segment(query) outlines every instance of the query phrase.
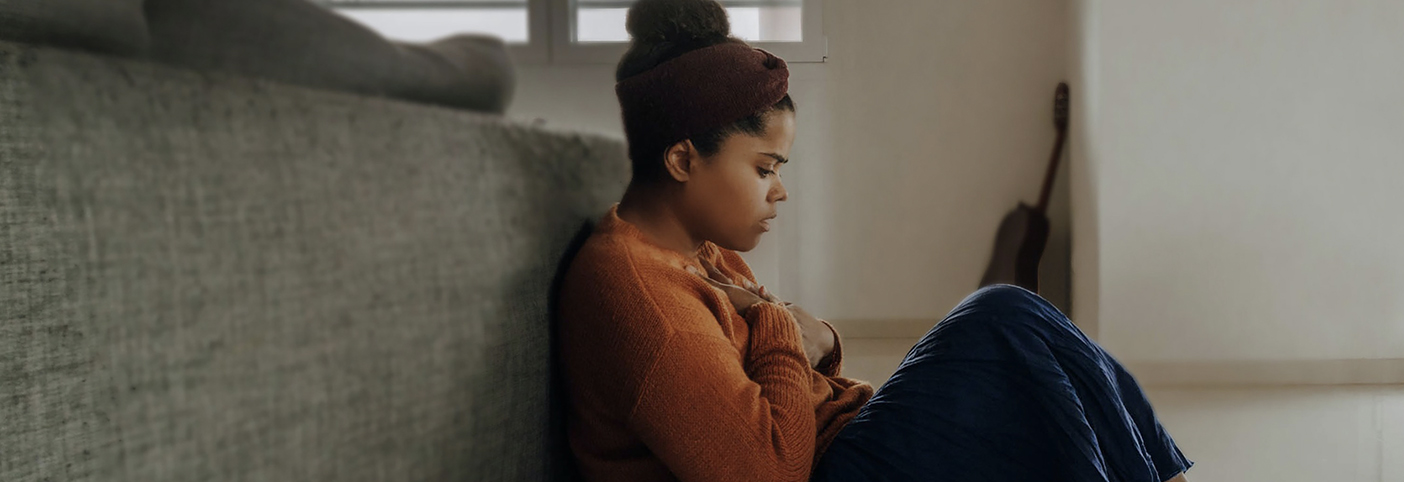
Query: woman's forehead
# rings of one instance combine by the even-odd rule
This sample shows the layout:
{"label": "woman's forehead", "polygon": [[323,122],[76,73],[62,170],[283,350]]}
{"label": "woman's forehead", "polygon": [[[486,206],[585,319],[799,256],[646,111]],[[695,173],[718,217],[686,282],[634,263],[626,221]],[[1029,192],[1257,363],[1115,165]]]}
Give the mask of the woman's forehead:
{"label": "woman's forehead", "polygon": [[729,137],[721,150],[729,156],[740,157],[747,161],[783,162],[788,162],[788,153],[791,142],[775,131],[780,129],[774,129],[767,132],[765,136],[756,136],[744,134],[737,134]]}

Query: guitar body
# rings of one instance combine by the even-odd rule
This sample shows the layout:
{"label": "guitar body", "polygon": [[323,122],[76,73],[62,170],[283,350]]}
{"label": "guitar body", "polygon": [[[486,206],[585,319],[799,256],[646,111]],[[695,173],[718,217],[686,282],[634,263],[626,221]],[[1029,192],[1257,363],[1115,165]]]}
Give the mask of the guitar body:
{"label": "guitar body", "polygon": [[981,287],[993,284],[1013,284],[1038,293],[1038,268],[1049,237],[1050,225],[1047,215],[1026,204],[1020,203],[1019,207],[1007,214],[1001,223],[996,236],[994,253],[980,283]]}
{"label": "guitar body", "polygon": [[1022,202],[1004,217],[997,232],[993,254],[980,283],[981,287],[993,284],[1013,284],[1038,293],[1038,268],[1049,238],[1050,224],[1047,214],[1047,208],[1067,134],[1069,114],[1069,89],[1066,83],[1059,85],[1055,94],[1055,124],[1058,134],[1045,177],[1038,204],[1032,207]]}

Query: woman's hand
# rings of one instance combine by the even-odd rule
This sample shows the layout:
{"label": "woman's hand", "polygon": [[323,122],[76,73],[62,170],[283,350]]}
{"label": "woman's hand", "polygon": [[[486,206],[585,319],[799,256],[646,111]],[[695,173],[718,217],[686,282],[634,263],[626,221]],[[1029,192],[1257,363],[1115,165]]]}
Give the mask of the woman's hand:
{"label": "woman's hand", "polygon": [[[688,270],[702,277],[711,285],[722,290],[726,294],[736,311],[744,317],[749,309],[756,304],[768,301],[755,293],[740,286],[735,285],[727,278],[723,276],[719,278],[715,276],[706,276],[689,265]],[[704,262],[704,266],[708,267],[710,271],[715,269]]]}
{"label": "woman's hand", "polygon": [[834,333],[821,321],[799,306],[792,303],[785,303],[786,307],[795,319],[801,330],[803,345],[811,366],[817,368],[822,360],[833,351],[835,343]]}
{"label": "woman's hand", "polygon": [[818,367],[820,362],[832,352],[835,344],[834,334],[824,323],[796,304],[785,302],[762,286],[742,278],[739,285],[721,272],[704,258],[701,263],[708,273],[705,277],[709,282],[726,292],[734,305],[738,306],[737,311],[744,316],[745,311],[737,305],[739,299],[748,308],[758,302],[770,302],[783,304],[795,320],[802,337],[802,346],[812,367]]}

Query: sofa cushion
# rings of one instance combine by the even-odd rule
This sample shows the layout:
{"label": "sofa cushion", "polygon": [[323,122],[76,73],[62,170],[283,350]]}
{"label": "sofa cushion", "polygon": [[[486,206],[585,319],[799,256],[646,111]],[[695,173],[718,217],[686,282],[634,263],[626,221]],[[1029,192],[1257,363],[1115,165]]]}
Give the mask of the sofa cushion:
{"label": "sofa cushion", "polygon": [[195,70],[221,71],[314,88],[396,98],[492,113],[504,112],[513,89],[512,67],[501,41],[477,36],[456,36],[423,46],[393,43],[363,25],[305,0],[147,0],[145,9],[152,39],[152,60]]}
{"label": "sofa cushion", "polygon": [[398,43],[406,60],[403,64],[405,74],[397,78],[391,96],[421,102],[457,106],[489,112],[505,112],[515,86],[514,72],[502,39],[480,35],[457,35],[426,44]]}
{"label": "sofa cushion", "polygon": [[86,50],[96,52],[127,56],[143,56],[149,48],[149,39],[142,9],[142,0],[0,0],[0,40],[4,40]]}
{"label": "sofa cushion", "polygon": [[561,395],[550,383],[549,285],[578,228],[618,199],[629,179],[629,164],[620,140],[550,132],[464,111],[296,87],[247,77],[209,73],[0,41],[0,481],[164,482],[301,481],[311,482],[557,481],[567,461]]}

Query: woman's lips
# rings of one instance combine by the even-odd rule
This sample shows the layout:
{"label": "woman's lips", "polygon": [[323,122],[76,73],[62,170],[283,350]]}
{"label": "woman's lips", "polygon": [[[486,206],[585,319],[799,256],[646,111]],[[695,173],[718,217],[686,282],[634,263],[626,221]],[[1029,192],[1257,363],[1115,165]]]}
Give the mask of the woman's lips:
{"label": "woman's lips", "polygon": [[777,217],[775,214],[771,216],[766,218],[760,221],[760,225],[766,232],[770,231],[770,225],[769,221]]}

